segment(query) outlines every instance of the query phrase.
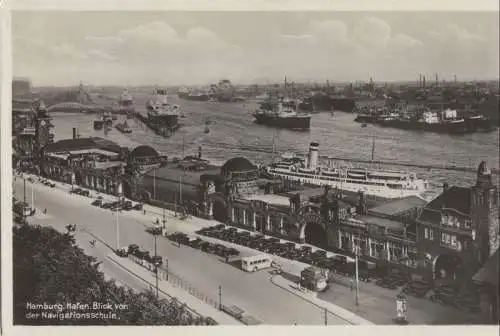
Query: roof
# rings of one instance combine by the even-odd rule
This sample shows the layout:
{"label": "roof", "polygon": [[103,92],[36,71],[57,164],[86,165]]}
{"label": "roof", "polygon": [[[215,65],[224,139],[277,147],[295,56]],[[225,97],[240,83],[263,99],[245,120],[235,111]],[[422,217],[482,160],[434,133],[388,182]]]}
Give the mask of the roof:
{"label": "roof", "polygon": [[112,141],[97,137],[88,137],[90,138],[68,139],[60,140],[54,143],[47,145],[44,150],[46,153],[53,152],[64,152],[81,150],[90,149],[101,149],[112,152],[117,153],[121,152],[120,146],[113,142]]}
{"label": "roof", "polygon": [[379,217],[367,215],[358,215],[354,218],[368,224],[373,224],[391,229],[402,229],[404,225],[400,222]]}
{"label": "roof", "polygon": [[247,200],[257,200],[262,201],[269,204],[276,205],[289,206],[290,204],[290,200],[288,197],[276,195],[274,194],[255,194],[245,197],[243,197]]}
{"label": "roof", "polygon": [[131,157],[155,157],[159,156],[158,152],[156,150],[149,146],[145,145],[143,145],[136,147],[130,154]]}
{"label": "roof", "polygon": [[367,211],[371,214],[386,215],[391,216],[395,216],[402,213],[415,208],[423,206],[428,202],[416,196],[410,196],[390,202],[374,207]]}
{"label": "roof", "polygon": [[308,199],[315,196],[319,196],[324,194],[325,190],[322,186],[317,188],[309,188],[301,190],[291,191],[286,193],[287,196],[293,196],[297,194],[300,194],[301,198],[306,199]]}
{"label": "roof", "polygon": [[437,214],[444,208],[450,208],[458,211],[466,215],[470,215],[471,207],[471,189],[464,187],[454,186],[450,187],[429,203],[425,208],[420,217],[420,219],[432,222],[440,221],[441,216]]}
{"label": "roof", "polygon": [[230,159],[221,167],[221,171],[224,172],[235,172],[244,171],[255,170],[258,168],[250,162],[250,161],[243,157],[236,157],[231,159]]}
{"label": "roof", "polygon": [[473,277],[473,281],[498,287],[499,267],[500,260],[499,259],[499,248],[490,258],[483,266]]}
{"label": "roof", "polygon": [[125,163],[121,161],[106,161],[104,162],[96,162],[95,164],[95,168],[98,169],[103,169],[103,170],[115,167],[125,166]]}

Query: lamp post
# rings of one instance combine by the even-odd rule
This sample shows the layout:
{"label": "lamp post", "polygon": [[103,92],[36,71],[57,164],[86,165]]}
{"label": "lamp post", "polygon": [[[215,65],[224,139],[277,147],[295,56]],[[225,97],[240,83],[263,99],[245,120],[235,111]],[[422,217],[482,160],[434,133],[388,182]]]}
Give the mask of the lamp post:
{"label": "lamp post", "polygon": [[220,285],[219,284],[218,290],[219,288],[219,310],[222,310],[222,289]]}
{"label": "lamp post", "polygon": [[120,247],[119,242],[119,221],[118,210],[114,210],[116,211],[116,250],[118,251]]}
{"label": "lamp post", "polygon": [[159,297],[158,280],[158,261],[156,257],[157,257],[157,236],[158,235],[154,234],[154,249],[155,251],[154,256],[155,258],[154,263],[155,267],[156,285],[156,294],[157,298]]}

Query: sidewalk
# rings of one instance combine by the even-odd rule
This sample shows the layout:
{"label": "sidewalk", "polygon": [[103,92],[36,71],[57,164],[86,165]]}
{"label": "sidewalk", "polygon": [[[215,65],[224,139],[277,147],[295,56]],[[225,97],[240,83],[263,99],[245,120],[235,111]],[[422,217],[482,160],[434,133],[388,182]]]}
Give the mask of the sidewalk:
{"label": "sidewalk", "polygon": [[[177,288],[169,283],[159,280],[159,290],[169,295],[178,299],[181,303],[185,303],[188,307],[205,317],[210,317],[216,321],[221,325],[245,325],[228,315],[211,306],[204,303],[184,290]],[[108,259],[128,270],[128,271],[144,281],[154,288],[155,288],[156,277],[151,272],[127,258],[122,258],[112,254],[108,255]]]}
{"label": "sidewalk", "polygon": [[302,289],[299,289],[296,283],[286,279],[279,275],[271,277],[271,282],[275,285],[321,308],[325,309],[332,314],[348,322],[353,325],[374,325],[370,321],[366,320],[351,312],[338,306],[326,301],[317,298],[317,293]]}

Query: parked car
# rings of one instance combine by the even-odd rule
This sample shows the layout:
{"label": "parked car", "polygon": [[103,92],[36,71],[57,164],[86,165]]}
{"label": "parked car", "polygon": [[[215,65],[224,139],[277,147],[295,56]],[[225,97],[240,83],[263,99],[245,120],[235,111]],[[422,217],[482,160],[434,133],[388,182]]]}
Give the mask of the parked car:
{"label": "parked car", "polygon": [[98,199],[94,201],[91,203],[91,205],[96,206],[97,206],[101,207],[102,205],[102,200]]}

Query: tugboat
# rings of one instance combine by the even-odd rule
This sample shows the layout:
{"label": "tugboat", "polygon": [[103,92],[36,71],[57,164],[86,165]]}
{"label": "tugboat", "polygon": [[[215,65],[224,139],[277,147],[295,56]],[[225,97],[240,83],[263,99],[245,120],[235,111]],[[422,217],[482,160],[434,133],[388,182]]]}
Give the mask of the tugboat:
{"label": "tugboat", "polygon": [[294,100],[280,98],[277,103],[273,102],[272,99],[260,103],[260,107],[253,113],[256,123],[271,126],[296,130],[306,130],[310,129],[311,114],[305,113],[300,113],[297,111],[298,107],[298,103]]}
{"label": "tugboat", "polygon": [[125,120],[123,123],[119,123],[114,127],[118,130],[123,133],[132,133],[132,131],[129,126],[127,122]]}
{"label": "tugboat", "polygon": [[173,132],[177,130],[180,126],[178,122],[180,111],[179,105],[171,105],[168,101],[167,91],[164,89],[156,89],[154,93],[155,98],[151,100],[146,104],[147,110],[147,117],[146,117],[139,113],[135,114],[137,118],[157,134],[166,137],[170,137]]}

